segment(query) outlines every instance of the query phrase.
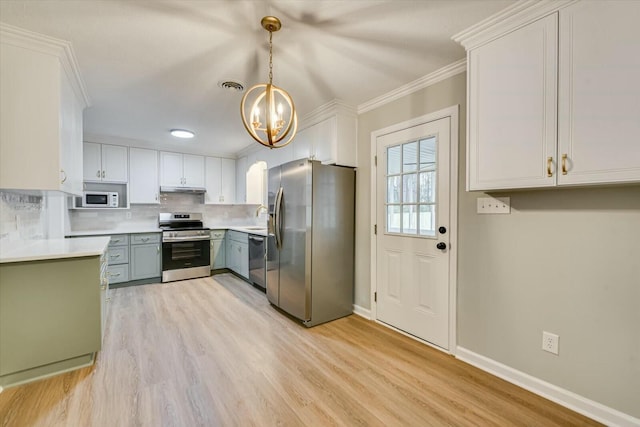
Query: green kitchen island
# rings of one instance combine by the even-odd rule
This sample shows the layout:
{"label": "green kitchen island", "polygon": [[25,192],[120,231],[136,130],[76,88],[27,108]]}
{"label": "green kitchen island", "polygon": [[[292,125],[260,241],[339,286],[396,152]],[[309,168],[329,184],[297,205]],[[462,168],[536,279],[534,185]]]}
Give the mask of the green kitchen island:
{"label": "green kitchen island", "polygon": [[101,347],[106,317],[106,305],[108,288],[106,251],[109,241],[109,237],[93,237],[89,238],[36,240],[3,243],[0,247],[0,386],[5,388],[91,365]]}

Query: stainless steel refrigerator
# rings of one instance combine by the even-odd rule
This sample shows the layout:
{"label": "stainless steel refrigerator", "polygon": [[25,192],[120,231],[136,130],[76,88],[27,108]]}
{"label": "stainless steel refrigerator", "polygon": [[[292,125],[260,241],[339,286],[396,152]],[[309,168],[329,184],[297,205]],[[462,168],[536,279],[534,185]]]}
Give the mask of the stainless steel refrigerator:
{"label": "stainless steel refrigerator", "polygon": [[353,306],[354,278],[355,169],[324,164],[303,158],[268,170],[269,230],[267,248],[267,297],[271,303],[309,327],[351,314]]}

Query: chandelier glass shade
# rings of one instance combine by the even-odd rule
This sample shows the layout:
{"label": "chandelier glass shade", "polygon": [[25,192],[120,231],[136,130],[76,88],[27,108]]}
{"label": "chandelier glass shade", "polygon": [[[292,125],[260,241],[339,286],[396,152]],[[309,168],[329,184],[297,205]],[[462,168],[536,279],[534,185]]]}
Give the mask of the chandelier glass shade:
{"label": "chandelier glass shade", "polygon": [[241,114],[244,127],[254,140],[263,145],[270,148],[282,148],[291,142],[297,130],[297,116],[292,98],[285,90],[272,84],[273,76],[272,67],[272,35],[282,27],[278,17],[267,16],[262,19],[261,23],[264,29],[269,32],[269,82],[257,84],[247,90],[241,101]]}

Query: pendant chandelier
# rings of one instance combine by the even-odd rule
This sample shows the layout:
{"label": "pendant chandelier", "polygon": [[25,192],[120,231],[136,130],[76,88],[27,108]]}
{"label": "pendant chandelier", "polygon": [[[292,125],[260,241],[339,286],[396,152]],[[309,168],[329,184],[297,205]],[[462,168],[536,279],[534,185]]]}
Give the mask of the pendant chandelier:
{"label": "pendant chandelier", "polygon": [[272,40],[273,32],[281,30],[281,22],[277,17],[267,16],[261,20],[262,27],[269,32],[269,82],[255,85],[246,92],[241,101],[241,114],[244,127],[257,142],[269,148],[282,148],[291,142],[297,130],[297,117],[293,101],[289,94],[283,89],[272,84],[273,76],[272,51]]}

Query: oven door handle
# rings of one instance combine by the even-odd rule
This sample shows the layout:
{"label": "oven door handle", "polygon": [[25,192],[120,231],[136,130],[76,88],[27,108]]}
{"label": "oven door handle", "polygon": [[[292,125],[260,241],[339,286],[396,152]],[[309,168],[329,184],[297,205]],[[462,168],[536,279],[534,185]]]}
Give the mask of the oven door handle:
{"label": "oven door handle", "polygon": [[172,237],[169,239],[163,239],[163,243],[179,242],[190,241],[209,241],[210,239],[209,237],[203,236],[202,237],[198,236],[199,237]]}

